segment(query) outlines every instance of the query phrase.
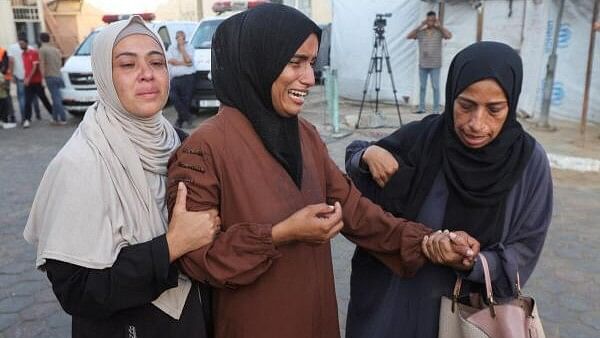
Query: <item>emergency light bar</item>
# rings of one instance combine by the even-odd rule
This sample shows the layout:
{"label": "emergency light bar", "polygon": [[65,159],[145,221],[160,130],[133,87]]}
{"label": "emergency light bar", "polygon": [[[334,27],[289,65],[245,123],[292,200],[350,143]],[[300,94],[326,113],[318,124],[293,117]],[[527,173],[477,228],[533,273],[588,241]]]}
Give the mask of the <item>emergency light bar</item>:
{"label": "emergency light bar", "polygon": [[217,1],[213,4],[212,9],[214,12],[220,14],[224,12],[231,11],[239,11],[247,9],[253,8],[259,5],[271,2],[268,0],[252,0],[248,1]]}
{"label": "emergency light bar", "polygon": [[116,21],[122,20],[129,19],[131,16],[136,15],[140,16],[144,21],[151,21],[155,19],[155,14],[153,13],[140,13],[138,14],[126,14],[116,15],[118,14],[110,15],[103,15],[102,17],[102,21],[108,24],[109,24]]}

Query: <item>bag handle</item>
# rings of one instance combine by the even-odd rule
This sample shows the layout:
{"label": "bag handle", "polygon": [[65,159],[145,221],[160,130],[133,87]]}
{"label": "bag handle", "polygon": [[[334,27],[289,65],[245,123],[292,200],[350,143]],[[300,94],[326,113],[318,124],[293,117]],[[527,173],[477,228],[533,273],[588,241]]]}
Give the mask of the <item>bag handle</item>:
{"label": "bag handle", "polygon": [[[486,258],[484,254],[480,252],[477,257],[481,260],[484,276],[486,292],[486,297],[489,304],[488,306],[491,314],[492,318],[496,318],[496,314],[494,306],[497,304],[494,299],[491,279],[491,275],[489,270],[489,266]],[[459,297],[462,284],[462,277],[458,275],[453,292],[452,299],[452,312],[454,313],[456,305]],[[517,270],[516,281],[516,285],[518,296],[522,295],[521,287],[520,278],[519,272]]]}
{"label": "bag handle", "polygon": [[[493,318],[496,316],[494,305],[496,304],[494,300],[493,295],[491,280],[489,269],[487,261],[485,257],[482,253],[479,253],[478,256],[482,263],[484,275],[486,291],[486,297],[489,304],[490,313]],[[462,284],[462,277],[459,275],[456,280],[452,296],[452,312],[454,313],[456,308],[456,304],[458,301]]]}
{"label": "bag handle", "polygon": [[491,279],[491,277],[487,260],[484,255],[480,252],[478,255],[479,259],[481,260],[484,274],[486,293],[487,300],[489,304],[488,307],[489,307],[492,318],[495,318],[496,315],[494,307],[496,304],[494,300]]}

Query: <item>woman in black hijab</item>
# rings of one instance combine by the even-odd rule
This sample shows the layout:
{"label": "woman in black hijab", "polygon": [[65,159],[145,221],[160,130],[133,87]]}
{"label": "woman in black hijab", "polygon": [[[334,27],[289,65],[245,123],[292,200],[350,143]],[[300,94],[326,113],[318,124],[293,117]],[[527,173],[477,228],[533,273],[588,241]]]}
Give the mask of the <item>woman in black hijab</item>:
{"label": "woman in black hijab", "polygon": [[[540,255],[552,213],[552,184],[548,162],[544,150],[517,122],[516,113],[522,81],[522,63],[517,53],[507,45],[495,42],[480,42],[467,47],[456,55],[450,67],[446,87],[446,109],[442,115],[431,115],[420,121],[411,123],[372,145],[357,140],[347,148],[346,161],[348,172],[361,192],[395,215],[425,223],[437,229],[463,230],[473,235],[481,244],[482,250],[490,264],[496,295],[507,297],[513,296],[517,270],[523,283],[529,277]],[[372,258],[367,251],[358,247],[353,258],[350,301],[347,324],[347,337],[396,337],[401,328],[403,337],[437,337],[440,299],[442,295],[450,296],[457,275],[451,267],[428,264],[411,280],[401,280]],[[436,252],[444,235],[437,233],[425,245],[427,254],[434,263],[444,261]],[[478,288],[483,281],[481,263],[477,261],[465,275],[472,288]]]}
{"label": "woman in black hijab", "polygon": [[[432,231],[424,225],[393,217],[363,197],[332,161],[314,126],[298,116],[310,89],[315,83],[312,65],[317,57],[320,30],[310,19],[295,9],[282,5],[266,4],[230,17],[219,26],[213,39],[212,75],[218,98],[222,103],[219,113],[202,124],[180,147],[169,163],[169,204],[173,206],[178,181],[189,182],[187,206],[192,211],[218,208],[223,230],[210,246],[190,253],[180,260],[182,268],[194,279],[208,282],[213,286],[215,335],[219,338],[252,337],[271,338],[339,337],[339,331],[331,254],[330,239],[341,231],[347,238],[372,251],[388,266],[402,276],[413,275],[426,260],[421,248],[422,239]],[[471,248],[463,243],[471,238],[462,233],[457,244],[452,250],[460,260],[478,251],[477,245]]]}

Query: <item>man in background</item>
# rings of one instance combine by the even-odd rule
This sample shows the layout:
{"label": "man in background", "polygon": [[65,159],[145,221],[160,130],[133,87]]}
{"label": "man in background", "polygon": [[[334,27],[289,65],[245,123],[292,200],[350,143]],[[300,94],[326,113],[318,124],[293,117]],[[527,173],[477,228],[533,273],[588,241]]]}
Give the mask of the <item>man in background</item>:
{"label": "man in background", "polygon": [[42,75],[39,68],[39,54],[37,50],[29,48],[27,39],[25,38],[19,40],[19,44],[23,51],[22,56],[25,76],[23,81],[25,92],[25,108],[23,116],[23,128],[29,128],[31,123],[32,107],[33,102],[38,96],[49,113],[52,114],[52,107],[45,93],[44,88],[42,85]]}
{"label": "man in background", "polygon": [[[19,106],[19,110],[21,114],[21,119],[23,122],[23,118],[25,109],[25,93],[24,80],[25,76],[22,56],[23,50],[18,42],[10,45],[8,49],[9,61],[9,69],[12,75],[12,79],[16,85],[17,91],[17,97]],[[33,109],[38,120],[41,119],[39,104],[37,99],[34,99],[33,104]],[[23,33],[19,33],[18,37],[18,41],[27,41],[27,36]],[[28,49],[32,49],[34,48],[28,45]]]}
{"label": "man in background", "polygon": [[171,79],[170,92],[172,102],[177,112],[177,118],[175,126],[182,129],[184,122],[191,126],[191,118],[190,105],[195,87],[194,76],[195,69],[193,65],[193,49],[186,41],[186,37],[184,31],[176,31],[176,44],[170,45],[167,55]]}
{"label": "man in background", "polygon": [[52,109],[53,123],[59,125],[66,125],[66,116],[62,102],[62,96],[60,92],[60,88],[64,88],[64,83],[61,76],[60,69],[62,65],[62,59],[60,51],[57,48],[50,44],[50,35],[44,32],[40,34],[40,39],[42,44],[39,50],[40,64],[40,70],[44,78],[52,99]]}
{"label": "man in background", "polygon": [[425,113],[425,102],[427,82],[427,77],[430,76],[433,92],[433,107],[432,111],[436,113],[440,111],[440,95],[439,90],[440,72],[442,57],[442,39],[449,39],[453,36],[449,31],[442,26],[434,11],[427,12],[426,19],[407,35],[407,39],[417,39],[419,46],[419,76],[420,84],[419,107],[415,113],[420,114]]}

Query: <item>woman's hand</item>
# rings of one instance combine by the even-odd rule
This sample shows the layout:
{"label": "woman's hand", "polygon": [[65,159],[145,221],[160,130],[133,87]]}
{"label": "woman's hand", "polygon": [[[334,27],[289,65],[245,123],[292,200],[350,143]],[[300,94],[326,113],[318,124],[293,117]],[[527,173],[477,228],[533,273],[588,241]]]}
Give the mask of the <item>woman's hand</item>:
{"label": "woman's hand", "polygon": [[166,236],[169,248],[170,261],[172,262],[186,253],[200,248],[212,242],[220,229],[221,221],[217,210],[213,209],[205,211],[197,212],[187,211],[186,205],[187,189],[184,183],[180,181],[178,188],[175,204],[173,208],[172,216]]}
{"label": "woman's hand", "polygon": [[369,168],[370,173],[377,184],[382,188],[383,188],[388,181],[390,177],[394,175],[399,168],[399,165],[393,155],[385,149],[376,145],[370,145],[363,154],[362,160]]}
{"label": "woman's hand", "polygon": [[468,271],[472,268],[480,249],[480,243],[464,231],[449,232],[448,229],[442,232],[441,230],[434,233],[429,236],[425,236],[422,242],[422,250],[426,257],[432,262],[436,264],[441,264],[449,266],[457,270]]}
{"label": "woman's hand", "polygon": [[278,245],[293,241],[300,241],[317,244],[321,244],[326,242],[337,234],[343,228],[342,213],[342,209],[340,203],[336,202],[334,206],[323,203],[313,205],[309,205],[299,210],[283,221],[275,225],[272,230],[273,244]]}

